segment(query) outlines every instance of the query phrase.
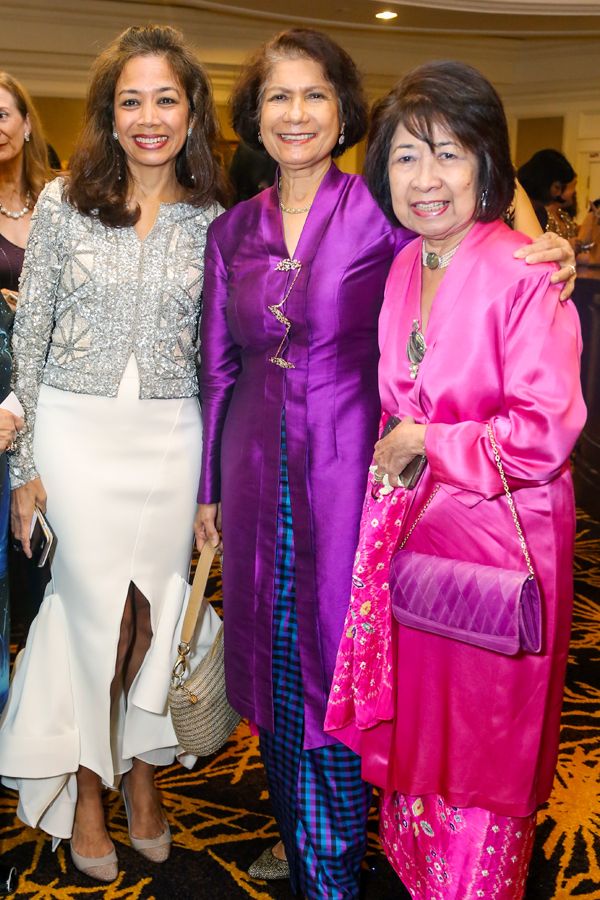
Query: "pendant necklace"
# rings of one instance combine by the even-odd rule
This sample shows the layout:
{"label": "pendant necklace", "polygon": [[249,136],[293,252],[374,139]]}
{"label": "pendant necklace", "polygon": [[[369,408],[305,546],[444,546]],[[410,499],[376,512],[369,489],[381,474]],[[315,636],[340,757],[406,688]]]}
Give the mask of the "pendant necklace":
{"label": "pendant necklace", "polygon": [[291,328],[291,320],[286,316],[284,311],[285,305],[298,278],[303,264],[297,259],[284,258],[278,262],[274,270],[287,272],[294,271],[294,275],[290,284],[279,303],[268,306],[268,309],[277,320],[285,326],[285,333],[276,351],[275,355],[269,358],[270,362],[284,369],[292,369],[296,366],[287,360],[281,355],[288,340],[289,333]]}
{"label": "pendant necklace", "polygon": [[409,372],[411,380],[416,380],[418,374],[420,363],[423,361],[427,347],[424,336],[420,330],[420,323],[417,319],[413,320],[412,329],[407,342],[406,349],[407,357],[409,361]]}
{"label": "pendant necklace", "polygon": [[450,250],[443,254],[439,255],[433,251],[428,251],[425,245],[425,241],[422,242],[422,264],[431,270],[440,269],[447,267],[460,246],[460,242]]}
{"label": "pendant necklace", "polygon": [[32,204],[32,200],[31,193],[28,191],[26,195],[24,207],[20,210],[16,211],[12,211],[8,209],[0,202],[0,213],[11,219],[17,220],[25,216],[30,211]]}

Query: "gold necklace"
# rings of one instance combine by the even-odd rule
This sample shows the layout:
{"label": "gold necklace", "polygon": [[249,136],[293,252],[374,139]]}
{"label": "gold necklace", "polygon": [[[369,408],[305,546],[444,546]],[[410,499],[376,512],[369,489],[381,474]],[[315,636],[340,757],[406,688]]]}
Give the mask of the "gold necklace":
{"label": "gold necklace", "polygon": [[301,214],[306,213],[310,210],[311,206],[303,207],[289,207],[285,206],[282,200],[279,200],[279,206],[282,212],[290,214]]}
{"label": "gold necklace", "polygon": [[[312,205],[312,203],[305,207],[291,207],[285,206],[280,197],[279,202],[279,207],[282,212],[294,215],[299,214],[303,214],[309,212]],[[279,194],[281,193],[282,183],[279,177],[278,186],[278,190]]]}

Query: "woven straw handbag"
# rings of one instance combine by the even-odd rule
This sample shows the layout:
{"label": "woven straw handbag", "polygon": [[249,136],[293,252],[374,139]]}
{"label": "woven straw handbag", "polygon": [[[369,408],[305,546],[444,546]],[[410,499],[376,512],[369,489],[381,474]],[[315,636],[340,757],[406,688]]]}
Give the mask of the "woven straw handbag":
{"label": "woven straw handbag", "polygon": [[200,628],[209,605],[204,594],[215,550],[206,543],[202,550],[196,571],[181,632],[178,655],[173,671],[169,693],[169,706],[174,729],[178,742],[185,751],[196,756],[208,756],[220,749],[227,740],[239,722],[240,717],[227,700],[225,685],[223,630],[221,625],[210,648],[190,675],[186,678],[187,659],[190,653],[190,645],[198,624]]}

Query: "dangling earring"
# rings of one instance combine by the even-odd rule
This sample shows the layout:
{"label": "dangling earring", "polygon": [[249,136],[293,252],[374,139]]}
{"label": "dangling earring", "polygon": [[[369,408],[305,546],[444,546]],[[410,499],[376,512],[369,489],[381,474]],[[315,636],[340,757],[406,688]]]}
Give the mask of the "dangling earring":
{"label": "dangling earring", "polygon": [[481,198],[481,206],[482,212],[485,212],[487,208],[488,196],[487,188],[482,191]]}
{"label": "dangling earring", "polygon": [[262,146],[263,142],[262,136],[260,131],[259,130],[257,138],[259,143],[260,143]]}
{"label": "dangling earring", "polygon": [[187,133],[187,137],[189,138],[192,134],[193,128],[191,124],[188,128]]}
{"label": "dangling earring", "polygon": [[118,141],[118,134],[115,127],[114,129],[113,127],[112,136],[115,141]]}
{"label": "dangling earring", "polygon": [[30,140],[30,134],[29,132],[25,132],[24,134],[24,138],[25,142],[29,142]]}
{"label": "dangling earring", "polygon": [[339,134],[338,143],[339,145],[343,145],[345,141],[345,123],[343,123],[341,127],[340,136]]}

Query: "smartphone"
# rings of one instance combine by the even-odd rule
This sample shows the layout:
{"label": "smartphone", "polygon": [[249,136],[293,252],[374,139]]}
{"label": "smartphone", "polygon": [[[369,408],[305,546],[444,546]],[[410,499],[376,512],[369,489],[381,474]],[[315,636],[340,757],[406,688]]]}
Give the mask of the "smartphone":
{"label": "smartphone", "polygon": [[[411,461],[398,476],[399,483],[407,490],[413,490],[416,486],[427,464],[427,460],[425,455],[421,455],[414,457]],[[401,421],[398,417],[390,416],[386,423],[382,434],[382,438],[386,437]]]}
{"label": "smartphone", "polygon": [[32,555],[32,561],[40,568],[44,566],[48,560],[55,541],[55,536],[47,520],[41,510],[36,506],[34,510],[30,534],[30,547]]}
{"label": "smartphone", "polygon": [[425,455],[418,455],[408,464],[398,476],[401,485],[407,490],[413,490],[416,486],[427,464],[427,459]]}
{"label": "smartphone", "polygon": [[400,418],[392,415],[388,419],[384,428],[381,435],[381,439],[385,438],[400,422]]}

